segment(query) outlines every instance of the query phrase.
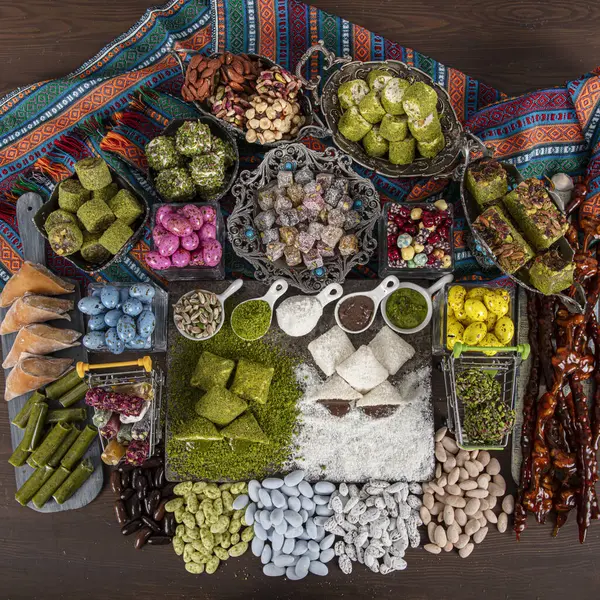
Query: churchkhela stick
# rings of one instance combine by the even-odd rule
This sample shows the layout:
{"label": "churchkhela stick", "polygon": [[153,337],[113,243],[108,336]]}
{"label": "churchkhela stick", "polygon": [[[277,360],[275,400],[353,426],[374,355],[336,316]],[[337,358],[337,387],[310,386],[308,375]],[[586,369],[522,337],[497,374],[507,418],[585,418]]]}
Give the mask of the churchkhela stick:
{"label": "churchkhela stick", "polygon": [[42,435],[45,424],[48,411],[48,405],[44,402],[40,402],[33,405],[24,435],[23,442],[23,448],[26,450],[33,451],[37,446]]}
{"label": "churchkhela stick", "polygon": [[38,467],[47,465],[49,460],[60,445],[68,435],[72,428],[72,425],[65,423],[58,423],[50,431],[32,454],[31,457],[31,461]]}
{"label": "churchkhela stick", "polygon": [[66,437],[48,461],[47,465],[55,468],[59,466],[62,459],[78,438],[81,431],[77,428],[73,427]]}
{"label": "churchkhela stick", "polygon": [[51,476],[55,469],[45,466],[47,467],[41,467],[34,471],[32,474],[15,494],[15,500],[25,507],[35,494]]}
{"label": "churchkhela stick", "polygon": [[94,467],[90,459],[84,459],[53,494],[54,499],[58,504],[62,504],[68,500],[83,484],[91,475],[94,470]]}
{"label": "churchkhela stick", "polygon": [[90,445],[96,439],[98,432],[96,428],[89,425],[87,425],[80,433],[76,441],[61,460],[61,465],[69,470],[73,468],[78,461],[82,458]]}
{"label": "churchkhela stick", "polygon": [[62,423],[84,421],[87,417],[87,413],[86,409],[82,407],[83,408],[73,408],[55,409],[48,412],[47,419],[47,423],[55,423],[64,422]]}
{"label": "churchkhela stick", "polygon": [[25,403],[21,410],[16,415],[11,422],[13,424],[21,429],[25,429],[32,409],[34,405],[39,402],[45,402],[46,400],[45,396],[39,391],[35,391]]}

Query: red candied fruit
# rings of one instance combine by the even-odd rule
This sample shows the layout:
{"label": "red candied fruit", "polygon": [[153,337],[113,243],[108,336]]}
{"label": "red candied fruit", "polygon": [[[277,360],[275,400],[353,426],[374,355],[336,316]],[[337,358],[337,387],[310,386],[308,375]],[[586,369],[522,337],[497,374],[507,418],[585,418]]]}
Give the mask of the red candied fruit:
{"label": "red candied fruit", "polygon": [[436,231],[437,232],[432,232],[428,238],[428,243],[432,244],[436,244],[440,242],[441,238],[440,234]]}
{"label": "red candied fruit", "polygon": [[433,254],[429,254],[427,260],[427,264],[430,265],[436,262],[436,258]]}
{"label": "red candied fruit", "polygon": [[388,250],[388,258],[390,262],[394,262],[400,259],[400,251],[395,247],[390,247]]}

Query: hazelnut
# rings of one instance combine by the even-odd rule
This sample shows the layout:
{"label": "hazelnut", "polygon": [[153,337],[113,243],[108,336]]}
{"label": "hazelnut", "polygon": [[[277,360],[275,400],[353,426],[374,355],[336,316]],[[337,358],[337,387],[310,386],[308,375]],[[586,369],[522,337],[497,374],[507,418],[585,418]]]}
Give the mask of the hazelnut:
{"label": "hazelnut", "polygon": [[401,250],[402,259],[407,261],[412,260],[415,255],[415,251],[414,247],[410,246],[403,248]]}
{"label": "hazelnut", "polygon": [[410,217],[413,220],[417,220],[421,218],[423,212],[421,208],[416,207],[411,210]]}
{"label": "hazelnut", "polygon": [[420,253],[423,252],[424,248],[424,245],[419,243],[414,243],[413,246],[416,253]]}
{"label": "hazelnut", "polygon": [[440,199],[434,203],[434,205],[438,210],[442,211],[447,210],[448,206],[447,202],[443,199]]}

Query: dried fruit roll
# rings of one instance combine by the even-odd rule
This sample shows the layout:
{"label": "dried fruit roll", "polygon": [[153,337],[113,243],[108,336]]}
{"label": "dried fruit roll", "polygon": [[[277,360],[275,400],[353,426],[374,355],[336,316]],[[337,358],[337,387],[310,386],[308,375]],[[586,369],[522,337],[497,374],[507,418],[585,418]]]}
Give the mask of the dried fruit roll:
{"label": "dried fruit roll", "polygon": [[65,439],[73,428],[71,424],[59,422],[46,436],[30,457],[33,464],[39,467],[47,465],[49,460]]}
{"label": "dried fruit roll", "polygon": [[61,460],[61,465],[68,469],[72,469],[75,465],[84,455],[91,444],[96,438],[98,432],[96,428],[88,425],[80,432],[77,439]]}
{"label": "dried fruit roll", "polygon": [[39,467],[27,480],[15,494],[15,499],[23,506],[27,505],[36,493],[52,475],[55,470],[51,467]]}
{"label": "dried fruit roll", "polygon": [[32,409],[34,405],[39,402],[45,402],[46,399],[43,393],[39,391],[35,391],[26,402],[23,407],[16,416],[11,420],[12,424],[22,429],[25,429]]}
{"label": "dried fruit roll", "polygon": [[59,398],[59,402],[65,409],[71,406],[84,398],[87,391],[88,387],[86,383],[82,381],[73,388],[64,394]]}
{"label": "dried fruit roll", "polygon": [[71,473],[70,471],[61,466],[54,471],[51,476],[33,496],[33,504],[38,508],[42,508],[45,504],[65,481]]}
{"label": "dried fruit roll", "polygon": [[64,423],[81,421],[85,420],[87,416],[87,412],[85,408],[65,408],[63,409],[55,409],[48,412],[47,419],[47,423],[57,423],[61,422]]}
{"label": "dried fruit roll", "polygon": [[75,369],[73,369],[56,381],[45,387],[45,393],[48,398],[54,400],[58,400],[65,394],[83,381]]}
{"label": "dried fruit roll", "polygon": [[13,452],[8,461],[13,467],[19,467],[24,465],[27,460],[29,456],[29,451],[25,450],[23,444],[23,439]]}
{"label": "dried fruit roll", "polygon": [[40,402],[33,405],[23,439],[23,448],[32,452],[36,448],[42,435],[48,412],[48,405],[44,402]]}
{"label": "dried fruit roll", "polygon": [[94,470],[94,467],[91,460],[85,458],[54,493],[53,496],[55,500],[58,504],[62,504],[68,500],[85,482],[90,477]]}
{"label": "dried fruit roll", "polygon": [[55,468],[59,466],[62,459],[78,438],[80,434],[80,430],[73,426],[72,428],[66,437],[60,445],[55,451],[51,457],[48,461],[47,465]]}

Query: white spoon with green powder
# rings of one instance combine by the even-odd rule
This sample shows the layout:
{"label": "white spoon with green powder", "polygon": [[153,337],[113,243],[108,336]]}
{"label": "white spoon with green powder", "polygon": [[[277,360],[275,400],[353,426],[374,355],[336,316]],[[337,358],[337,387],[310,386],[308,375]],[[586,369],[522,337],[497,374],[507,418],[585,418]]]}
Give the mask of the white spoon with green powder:
{"label": "white spoon with green powder", "polygon": [[230,321],[232,329],[238,337],[246,341],[254,341],[263,337],[269,330],[272,320],[274,306],[276,302],[288,289],[288,283],[283,279],[277,279],[273,283],[265,295],[261,297],[247,300],[237,305],[231,314]]}

